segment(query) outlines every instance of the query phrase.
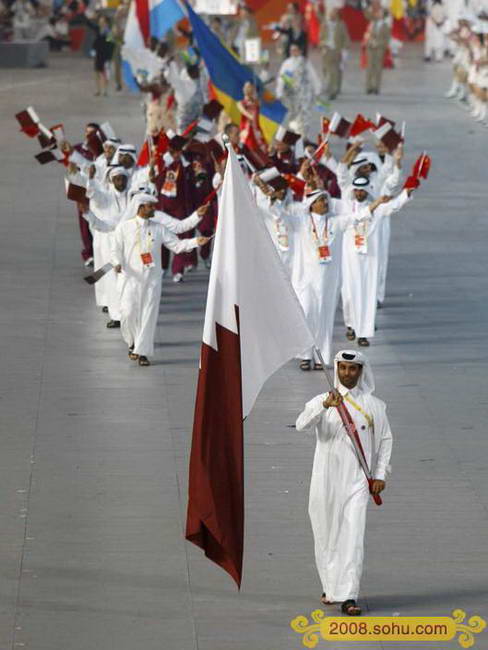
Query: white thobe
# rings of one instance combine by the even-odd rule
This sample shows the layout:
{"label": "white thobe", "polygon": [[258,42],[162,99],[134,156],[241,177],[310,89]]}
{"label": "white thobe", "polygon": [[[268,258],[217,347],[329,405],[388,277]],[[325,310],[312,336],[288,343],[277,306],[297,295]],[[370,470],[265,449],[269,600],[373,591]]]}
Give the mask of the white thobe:
{"label": "white thobe", "polygon": [[107,171],[110,164],[106,157],[104,153],[100,154],[93,163],[96,169],[95,179],[99,182],[105,187],[109,185],[109,182],[107,178]]}
{"label": "white thobe", "polygon": [[[364,235],[367,243],[367,252],[358,252],[355,243],[356,230],[355,226],[351,226],[345,231],[343,241],[342,272],[342,301],[344,321],[346,326],[354,329],[358,338],[373,338],[375,331],[375,322],[377,307],[378,284],[379,226],[382,219],[398,211],[410,200],[407,191],[403,192],[388,203],[382,204],[376,208],[372,220],[366,223]],[[363,204],[353,200],[353,212],[361,210]]]}
{"label": "white thobe", "polygon": [[257,203],[263,214],[265,224],[281,260],[290,276],[292,271],[293,249],[294,243],[293,232],[289,232],[284,214],[288,208],[289,202],[286,197],[284,201],[272,200],[258,189],[255,195]]}
{"label": "white thobe", "polygon": [[[309,497],[309,514],[313,531],[316,563],[323,591],[331,602],[343,602],[349,599],[357,600],[358,596],[364,556],[364,538],[369,490],[368,483],[336,408],[324,409],[323,403],[328,393],[317,396],[308,402],[296,422],[297,432],[315,427],[316,443]],[[346,405],[356,426],[369,467],[375,479],[385,480],[389,467],[392,445],[392,437],[384,402],[375,397],[356,388],[349,391],[340,385],[339,391],[344,395],[348,395],[372,419],[373,427],[363,414],[346,401]]]}
{"label": "white thobe", "polygon": [[430,3],[425,28],[425,56],[429,58],[432,54],[437,61],[443,61],[446,39],[444,27],[444,22],[447,17],[446,11],[442,5]]}
{"label": "white thobe", "polygon": [[[112,184],[106,186],[93,179],[89,179],[87,183],[87,196],[90,200],[90,209],[97,218],[109,226],[105,231],[100,228],[93,227],[92,231],[93,239],[94,265],[96,270],[110,261],[112,253],[112,232],[119,222],[127,206],[128,201],[127,190],[119,193]],[[95,294],[97,306],[107,306],[110,318],[116,321],[120,321],[120,312],[119,295],[116,276],[112,273],[108,273],[95,284]]]}
{"label": "white thobe", "polygon": [[[379,230],[378,276],[378,301],[382,303],[385,298],[386,284],[386,280],[388,265],[390,241],[391,237],[391,220],[390,215],[386,215],[381,221],[378,226]],[[381,168],[384,177],[388,179],[386,188],[390,193],[394,194],[398,191],[401,179],[401,175],[399,171],[395,172],[394,167],[395,167],[393,158],[390,154],[386,154]],[[398,180],[395,186],[395,179]],[[391,175],[393,171],[394,176]]]}
{"label": "white thobe", "polygon": [[[330,213],[326,215],[312,214],[300,203],[291,204],[283,216],[292,239],[291,281],[305,314],[310,330],[326,364],[330,362],[331,356],[334,320],[338,300],[340,281],[343,231],[357,220],[361,219],[366,213],[353,216],[344,213],[344,203],[339,200],[329,199]],[[324,263],[319,260],[316,241],[313,234],[312,220],[318,235],[322,238],[322,233],[327,232],[327,242],[330,252],[330,260]],[[302,358],[313,359],[313,350],[309,350]]]}
{"label": "white thobe", "polygon": [[[401,180],[401,170],[397,165],[392,164],[393,158],[391,161],[387,160],[378,171],[372,172],[369,177],[370,187],[368,191],[375,199],[383,195],[392,196],[397,190]],[[337,181],[343,197],[349,195],[353,188],[352,182],[355,176],[354,169],[349,169],[345,163],[341,162],[336,166],[334,171],[337,177]]]}
{"label": "white thobe", "polygon": [[[397,193],[401,182],[402,176],[400,168],[394,163],[394,159],[390,154],[386,154],[383,162],[380,168],[370,176],[370,181],[372,188],[370,192],[374,199],[384,195],[393,195]],[[386,279],[391,233],[391,225],[390,216],[386,215],[378,225],[378,300],[383,303],[385,297]],[[336,167],[338,181],[343,197],[351,194],[353,186],[351,184],[353,177],[347,167],[343,162]]]}
{"label": "white thobe", "polygon": [[[197,247],[197,239],[180,239],[163,225],[151,219],[147,220],[137,216],[136,217],[120,223],[115,230],[113,239],[112,262],[115,266],[120,264],[122,268],[119,281],[121,314],[121,333],[129,347],[133,346],[133,353],[148,357],[153,354],[155,333],[159,311],[162,278],[161,267],[161,245],[165,246],[177,254],[190,251]],[[150,253],[153,261],[153,267],[144,266],[141,256],[142,253]]]}

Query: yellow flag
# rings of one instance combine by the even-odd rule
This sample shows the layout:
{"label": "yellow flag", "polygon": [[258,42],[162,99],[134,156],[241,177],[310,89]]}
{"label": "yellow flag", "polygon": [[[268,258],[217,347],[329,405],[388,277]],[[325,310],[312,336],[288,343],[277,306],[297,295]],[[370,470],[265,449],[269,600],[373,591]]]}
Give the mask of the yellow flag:
{"label": "yellow flag", "polygon": [[391,0],[391,13],[394,19],[398,20],[403,18],[404,16],[404,7],[403,0]]}

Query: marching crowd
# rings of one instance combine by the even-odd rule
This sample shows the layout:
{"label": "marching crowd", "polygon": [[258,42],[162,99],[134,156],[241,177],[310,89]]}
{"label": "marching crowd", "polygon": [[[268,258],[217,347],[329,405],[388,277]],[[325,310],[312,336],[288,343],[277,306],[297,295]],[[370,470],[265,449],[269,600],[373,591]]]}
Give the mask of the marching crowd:
{"label": "marching crowd", "polygon": [[[130,358],[142,366],[150,365],[159,310],[162,277],[171,271],[173,281],[178,284],[198,265],[198,254],[206,268],[210,268],[212,238],[218,218],[218,205],[229,147],[235,152],[307,318],[325,363],[330,363],[335,314],[341,297],[346,339],[366,348],[375,334],[376,311],[384,302],[390,238],[390,217],[405,206],[422,178],[427,177],[430,160],[426,154],[420,156],[406,183],[402,179],[404,127],[378,114],[373,121],[359,114],[351,122],[337,113],[322,119],[319,136],[311,136],[311,109],[323,83],[292,30],[277,78],[277,94],[289,112],[270,143],[261,129],[260,115],[262,83],[245,82],[237,105],[241,122],[233,122],[209,88],[207,71],[194,42],[181,57],[168,42],[151,42],[152,75],[145,74],[136,80],[146,99],[146,137],[140,150],[117,137],[110,124],[87,123],[81,143],[68,143],[61,124],[46,130],[32,107],[16,115],[26,134],[39,137],[43,150],[37,157],[40,163],[56,160],[66,166],[67,197],[77,203],[84,264],[94,265],[95,273],[86,280],[94,284],[96,305],[108,314],[107,328],[120,329]],[[332,49],[346,47],[336,9],[332,9],[322,31],[331,61],[328,74],[330,95],[336,96],[339,86]],[[301,370],[321,369],[321,361],[311,352],[299,361]],[[380,30],[373,13],[371,33]]]}
{"label": "marching crowd", "polygon": [[[430,170],[430,156],[422,152],[409,172],[404,169],[405,122],[401,126],[380,113],[369,119],[360,113],[348,119],[336,112],[321,118],[319,134],[313,133],[312,109],[325,83],[306,55],[307,40],[294,16],[275,27],[284,53],[275,80],[277,93],[287,111],[286,119],[270,140],[260,121],[263,91],[268,81],[257,75],[243,85],[237,108],[239,120],[233,121],[210,88],[207,70],[191,37],[183,56],[178,56],[171,43],[154,41],[142,58],[151,72],[135,78],[145,98],[146,133],[140,149],[119,137],[108,123],[87,122],[80,143],[69,143],[61,124],[46,129],[32,106],[16,114],[24,134],[38,138],[43,149],[36,157],[41,164],[57,160],[65,170],[67,198],[76,203],[84,264],[94,270],[85,279],[94,286],[95,305],[108,315],[107,328],[121,331],[129,359],[142,367],[150,366],[161,300],[162,279],[171,273],[172,281],[180,284],[201,262],[211,270],[212,240],[220,218],[219,207],[229,156],[235,155],[270,237],[302,307],[316,346],[303,354],[298,363],[302,371],[321,370],[333,360],[332,345],[337,309],[341,303],[344,338],[364,349],[375,336],[377,311],[385,302],[391,218],[401,212]],[[335,356],[335,389],[308,402],[296,423],[297,431],[317,428],[317,444],[310,498],[310,513],[315,539],[317,564],[323,588],[322,603],[341,602],[344,614],[360,615],[357,599],[362,568],[366,508],[371,491],[378,504],[389,467],[391,434],[383,403],[372,395],[375,386],[372,371],[361,350],[345,350]],[[321,42],[329,99],[340,93],[343,56],[349,41],[339,14],[333,7],[322,25]],[[488,100],[485,87],[464,68],[478,33],[464,16],[451,37],[457,45],[453,91],[474,103]],[[367,93],[378,94],[389,36],[383,8],[374,5],[364,44],[368,58]],[[235,50],[252,31],[252,15],[245,15],[246,29],[234,35]],[[101,73],[96,93],[107,90]],[[353,415],[344,423],[345,401]],[[347,436],[357,439],[352,447]],[[482,50],[483,37],[476,41]]]}

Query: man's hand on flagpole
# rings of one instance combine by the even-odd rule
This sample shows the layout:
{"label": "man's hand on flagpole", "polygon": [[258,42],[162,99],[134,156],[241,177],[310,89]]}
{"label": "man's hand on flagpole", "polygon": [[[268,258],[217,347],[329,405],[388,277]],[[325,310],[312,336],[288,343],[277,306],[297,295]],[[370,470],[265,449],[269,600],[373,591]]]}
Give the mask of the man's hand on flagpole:
{"label": "man's hand on flagpole", "polygon": [[201,247],[205,245],[206,243],[212,239],[212,235],[211,237],[203,237],[201,236],[196,238],[198,246]]}
{"label": "man's hand on flagpole", "polygon": [[197,213],[201,220],[204,217],[209,208],[210,204],[208,203],[202,205],[197,209]]}
{"label": "man's hand on flagpole", "polygon": [[343,396],[335,389],[328,393],[327,398],[323,402],[324,408],[337,407],[343,403]]}
{"label": "man's hand on flagpole", "polygon": [[374,479],[371,486],[371,494],[375,495],[380,493],[385,489],[386,485],[385,481],[381,480]]}

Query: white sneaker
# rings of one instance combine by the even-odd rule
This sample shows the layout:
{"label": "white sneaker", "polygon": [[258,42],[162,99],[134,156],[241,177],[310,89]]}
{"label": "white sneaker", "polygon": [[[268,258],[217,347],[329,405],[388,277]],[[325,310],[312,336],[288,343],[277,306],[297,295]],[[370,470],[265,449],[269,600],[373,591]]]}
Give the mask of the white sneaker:
{"label": "white sneaker", "polygon": [[445,97],[448,98],[455,98],[459,91],[459,89],[458,85],[454,82],[449,90],[445,93]]}
{"label": "white sneaker", "polygon": [[173,282],[177,283],[183,281],[183,274],[181,273],[176,273],[173,277]]}
{"label": "white sneaker", "polygon": [[477,117],[476,116],[476,121],[480,122],[484,122],[486,118],[487,112],[487,108],[485,104],[480,110]]}

